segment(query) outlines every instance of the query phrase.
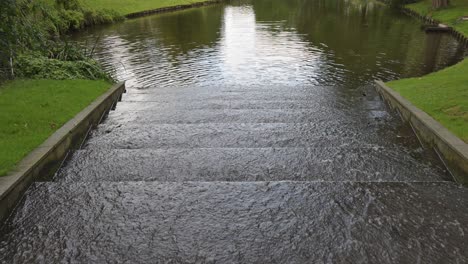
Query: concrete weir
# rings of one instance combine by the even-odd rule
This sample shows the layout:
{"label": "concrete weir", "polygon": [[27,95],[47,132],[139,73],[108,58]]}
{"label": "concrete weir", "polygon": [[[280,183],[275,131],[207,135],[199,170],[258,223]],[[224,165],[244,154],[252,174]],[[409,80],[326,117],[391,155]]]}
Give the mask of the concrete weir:
{"label": "concrete weir", "polygon": [[421,141],[431,147],[435,148],[448,167],[452,174],[458,182],[468,186],[468,145],[449,131],[442,125],[423,111],[416,107],[396,92],[387,86],[381,81],[376,81],[376,87],[378,91],[391,107],[397,110],[404,121],[409,122]]}
{"label": "concrete weir", "polygon": [[0,231],[0,263],[57,262],[100,263],[422,263],[463,263],[468,261],[467,242],[468,226],[467,189],[451,181],[443,165],[431,149],[422,148],[410,127],[389,111],[372,86],[351,90],[337,87],[287,86],[202,86],[198,87],[151,87],[143,89],[129,88],[118,107],[91,134],[83,148],[76,151],[51,181],[34,183],[29,189],[15,211]]}
{"label": "concrete weir", "polygon": [[31,183],[40,179],[45,179],[56,171],[68,154],[70,150],[80,146],[90,129],[96,126],[118,101],[125,90],[125,83],[121,82],[112,87],[58,130],[42,144],[34,150],[22,160],[15,170],[5,177],[0,177],[0,221],[6,218],[10,213]]}

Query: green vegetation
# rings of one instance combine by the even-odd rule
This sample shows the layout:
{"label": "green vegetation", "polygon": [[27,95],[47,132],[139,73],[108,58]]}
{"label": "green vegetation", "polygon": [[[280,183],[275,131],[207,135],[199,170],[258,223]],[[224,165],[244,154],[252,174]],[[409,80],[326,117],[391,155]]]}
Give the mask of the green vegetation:
{"label": "green vegetation", "polygon": [[60,127],[93,101],[97,97],[105,92],[109,88],[110,83],[106,81],[76,80],[16,80],[5,83],[0,89],[0,176],[5,175],[9,171],[24,157],[31,151],[38,146]]}
{"label": "green vegetation", "polygon": [[32,150],[38,146],[60,127],[108,89],[112,79],[92,57],[93,51],[62,40],[62,35],[70,31],[80,29],[87,26],[112,22],[124,19],[124,14],[170,6],[189,4],[202,1],[192,0],[59,0],[1,0],[0,5],[0,64],[0,96],[0,176],[4,175]]}
{"label": "green vegetation", "polygon": [[[430,74],[422,77],[405,79],[389,82],[387,85],[395,90],[418,107],[430,115],[463,140],[468,143],[468,59],[466,59],[458,64],[435,73]],[[408,5],[407,7],[423,15],[430,16],[457,29],[465,35],[468,35],[468,21],[460,21],[460,17],[468,15],[468,1],[464,0],[451,0],[448,8],[432,10],[432,0],[422,0],[424,1]]]}
{"label": "green vegetation", "polygon": [[468,16],[468,0],[450,0],[450,5],[448,8],[444,8],[435,10],[432,7],[432,0],[423,0],[423,1],[405,6],[422,15],[428,16],[447,24],[462,33],[468,36],[468,21],[462,21],[460,18],[463,16]]}
{"label": "green vegetation", "polygon": [[102,12],[94,12],[83,7],[80,0],[6,0],[0,2],[0,48],[0,79],[9,79],[17,77],[30,78],[78,79],[82,78],[93,79],[110,79],[97,63],[92,60],[92,53],[73,43],[68,43],[61,40],[61,36],[70,30],[77,29],[91,23],[97,23],[114,21],[112,17],[106,15]]}
{"label": "green vegetation", "polygon": [[[0,58],[0,80],[17,77],[28,78],[81,79],[79,78],[100,79],[105,74],[98,65],[92,62],[92,53],[81,52],[82,56],[67,56],[68,52],[77,50],[76,44],[63,43],[60,36],[72,30],[77,30],[87,26],[123,20],[125,14],[164,7],[196,3],[206,1],[204,0],[76,0],[1,0],[0,5]],[[52,74],[39,70],[50,68],[63,68],[68,71],[57,74],[57,70]],[[83,72],[83,67],[87,67],[87,71],[93,72]]]}
{"label": "green vegetation", "polygon": [[115,11],[123,15],[125,15],[142,11],[156,9],[166,7],[191,4],[199,2],[204,2],[205,0],[148,0],[82,0],[85,6],[91,9],[97,10],[110,9]]}
{"label": "green vegetation", "polygon": [[423,77],[404,79],[387,83],[389,87],[394,89],[416,106],[430,115],[463,140],[468,143],[468,60],[466,59],[460,63],[435,73],[430,74]]}
{"label": "green vegetation", "polygon": [[94,11],[83,7],[80,0],[1,0],[0,5],[0,62],[0,135],[0,176],[4,175],[9,171],[25,156],[65,123],[88,105],[102,93],[109,88],[112,79],[91,56],[93,52],[74,43],[69,43],[61,39],[62,35],[68,31],[80,28],[86,25],[113,21],[118,16],[109,11]]}
{"label": "green vegetation", "polygon": [[105,80],[112,80],[108,74],[102,70],[101,66],[94,60],[90,58],[81,58],[83,59],[69,61],[46,57],[38,53],[32,54],[22,54],[17,57],[14,64],[16,69],[16,77],[22,78],[45,79],[53,79],[57,80],[76,79]]}

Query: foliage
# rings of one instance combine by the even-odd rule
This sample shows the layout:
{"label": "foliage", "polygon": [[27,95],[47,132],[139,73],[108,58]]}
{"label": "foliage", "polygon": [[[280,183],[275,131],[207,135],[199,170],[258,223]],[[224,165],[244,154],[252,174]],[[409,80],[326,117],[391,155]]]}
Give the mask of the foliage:
{"label": "foliage", "polygon": [[47,79],[63,80],[70,79],[86,79],[95,80],[102,79],[111,81],[112,79],[105,73],[97,62],[91,59],[72,61],[53,59],[43,56],[37,53],[33,53],[29,54],[20,54],[15,61],[15,69],[17,67],[16,76],[20,78]]}
{"label": "foliage", "polygon": [[83,10],[84,20],[84,22],[82,26],[87,26],[112,23],[114,22],[123,20],[125,18],[121,14],[116,11],[108,9],[102,9],[96,10],[92,9]]}
{"label": "foliage", "polygon": [[[66,76],[82,77],[103,76],[102,72],[98,74],[95,63],[91,63],[89,56],[85,58],[75,58],[78,48],[71,49],[72,44],[62,42],[59,37],[70,30],[76,30],[88,25],[112,22],[124,18],[116,12],[103,10],[95,11],[82,4],[80,0],[0,0],[0,7],[0,49],[0,80],[13,77],[18,73],[20,77],[31,77],[44,76],[45,72],[36,71],[39,65],[54,67],[63,66],[72,71],[66,74],[60,74],[59,78]],[[40,56],[29,63],[24,59],[33,55]],[[59,52],[56,51],[57,46],[67,47]],[[82,72],[84,66],[89,66],[88,73]],[[76,66],[71,67],[72,61],[78,61]],[[60,63],[56,60],[65,60]],[[47,58],[53,61],[47,62]],[[63,54],[64,52],[73,54]],[[25,74],[34,74],[29,76]]]}
{"label": "foliage", "polygon": [[58,20],[60,24],[59,29],[60,27],[61,31],[69,29],[74,30],[80,29],[84,24],[85,18],[83,13],[79,11],[73,10],[66,10],[64,9],[59,12],[60,19]]}
{"label": "foliage", "polygon": [[70,30],[74,30],[82,28],[86,26],[116,22],[125,19],[122,15],[116,11],[104,8],[96,9],[93,8],[88,5],[83,4],[81,0],[47,0],[50,1],[55,1],[55,9],[58,10],[58,16],[59,14],[61,24],[59,28],[62,32],[66,32]]}
{"label": "foliage", "polygon": [[1,108],[0,115],[0,176],[4,175],[14,167],[22,158],[39,145],[66,122],[74,116],[109,88],[109,83],[105,81],[75,80],[66,80],[62,81],[52,80],[17,80],[13,81],[9,81],[0,88],[0,104]]}

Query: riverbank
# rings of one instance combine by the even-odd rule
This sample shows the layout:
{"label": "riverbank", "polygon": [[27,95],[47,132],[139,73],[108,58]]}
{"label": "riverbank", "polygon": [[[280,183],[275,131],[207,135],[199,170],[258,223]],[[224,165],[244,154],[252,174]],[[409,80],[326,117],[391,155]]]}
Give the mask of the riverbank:
{"label": "riverbank", "polygon": [[[468,143],[468,78],[466,73],[468,72],[468,59],[465,60],[453,66],[437,72],[421,77],[404,79],[395,81],[388,82],[387,85],[399,93],[420,109],[427,113],[464,141]],[[435,11],[430,9],[431,1],[424,0],[424,1],[408,5],[406,7],[422,15],[429,16],[458,30],[467,37],[468,35],[468,21],[462,21],[458,19],[464,15],[468,15],[468,4],[460,0],[453,0],[450,8]]]}
{"label": "riverbank", "polygon": [[112,85],[106,81],[80,80],[16,80],[7,82],[0,87],[0,176],[4,176],[10,171],[30,152],[42,143],[51,135],[63,125],[107,90]]}
{"label": "riverbank", "polygon": [[186,6],[207,2],[211,2],[204,0],[160,0],[156,1],[152,0],[84,0],[83,3],[88,6],[96,10],[102,10],[109,9],[114,11],[124,16],[128,16],[132,14],[153,10],[188,5]]}
{"label": "riverbank", "polygon": [[465,60],[453,66],[432,74],[417,78],[411,78],[388,82],[387,85],[393,89],[416,106],[431,116],[464,141],[468,143],[468,59]]}
{"label": "riverbank", "polygon": [[[0,176],[4,176],[9,172],[30,152],[38,146],[64,124],[93,101],[110,87],[110,82],[102,80],[50,80],[46,73],[51,72],[51,66],[47,62],[62,63],[58,60],[50,60],[46,57],[39,61],[36,54],[27,59],[27,65],[18,64],[19,59],[15,58],[16,74],[25,72],[24,76],[31,79],[19,79],[0,84]],[[194,5],[207,1],[179,0],[166,0],[158,1],[144,0],[140,1],[132,0],[98,0],[94,1],[85,0],[76,5],[71,4],[62,6],[55,5],[55,1],[45,0],[43,3],[47,14],[59,19],[54,19],[56,23],[46,24],[55,30],[41,25],[37,27],[48,32],[56,30],[56,33],[79,29],[83,27],[97,24],[110,23],[121,20],[120,17],[144,11],[181,6]],[[70,79],[80,78],[73,75],[80,71],[73,62],[66,62],[68,66],[58,65],[52,75],[59,79],[69,79],[65,76],[71,76]],[[76,51],[70,48],[65,48],[66,54]],[[105,78],[95,74],[94,78],[99,79]],[[67,68],[67,71],[59,72],[60,68]],[[67,16],[72,13],[78,16]],[[75,50],[79,53],[83,51]]]}
{"label": "riverbank", "polygon": [[450,0],[450,7],[438,10],[433,10],[431,4],[432,6],[432,0],[424,0],[413,4],[406,5],[405,7],[423,16],[429,17],[447,25],[453,28],[468,37],[468,21],[463,21],[461,18],[468,15],[468,1],[464,0]]}

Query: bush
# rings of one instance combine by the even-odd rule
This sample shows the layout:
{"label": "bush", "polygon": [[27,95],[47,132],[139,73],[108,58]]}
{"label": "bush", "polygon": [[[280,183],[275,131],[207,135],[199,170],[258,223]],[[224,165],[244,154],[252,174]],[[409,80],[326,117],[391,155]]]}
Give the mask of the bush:
{"label": "bush", "polygon": [[97,62],[91,59],[72,61],[61,60],[49,58],[37,53],[32,53],[19,55],[15,63],[16,73],[17,77],[23,78],[42,79],[53,79],[57,80],[74,79],[107,80],[112,81],[112,79],[101,67]]}
{"label": "bush", "polygon": [[60,18],[63,24],[62,25],[62,30],[66,31],[71,30],[76,30],[82,28],[85,23],[84,15],[82,12],[73,10],[60,10]]}
{"label": "bush", "polygon": [[[68,78],[75,79],[85,77],[92,79],[104,76],[103,70],[97,68],[97,64],[91,60],[90,55],[75,45],[62,42],[60,37],[68,31],[77,30],[86,26],[113,22],[125,18],[115,11],[107,10],[91,10],[82,4],[81,0],[0,0],[0,80],[17,76],[24,77],[61,79]],[[54,71],[50,73],[46,73],[47,67],[51,67]],[[59,70],[59,66],[65,69]]]}
{"label": "bush", "polygon": [[125,18],[117,12],[112,10],[102,9],[104,10],[84,10],[83,12],[85,19],[85,25],[87,26],[112,23],[119,21],[126,19]]}

